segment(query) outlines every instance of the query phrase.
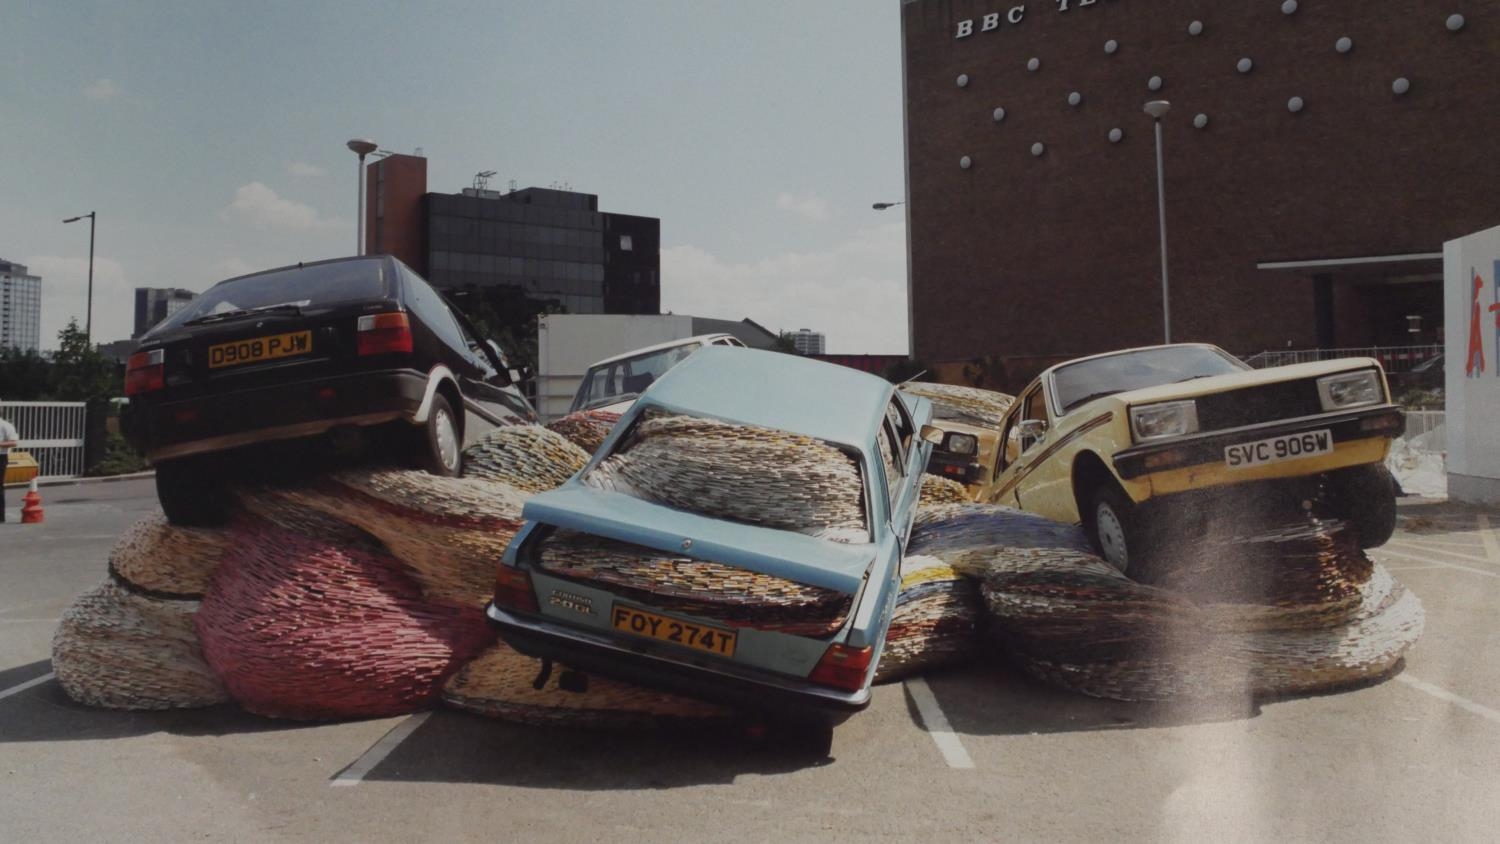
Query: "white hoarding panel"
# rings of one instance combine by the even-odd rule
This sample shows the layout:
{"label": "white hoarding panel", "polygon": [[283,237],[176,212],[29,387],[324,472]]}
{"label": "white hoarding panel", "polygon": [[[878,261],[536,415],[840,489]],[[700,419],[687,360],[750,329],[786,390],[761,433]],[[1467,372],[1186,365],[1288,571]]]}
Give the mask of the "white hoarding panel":
{"label": "white hoarding panel", "polygon": [[1444,253],[1445,388],[1447,417],[1449,496],[1454,499],[1476,503],[1500,503],[1500,226],[1446,243]]}

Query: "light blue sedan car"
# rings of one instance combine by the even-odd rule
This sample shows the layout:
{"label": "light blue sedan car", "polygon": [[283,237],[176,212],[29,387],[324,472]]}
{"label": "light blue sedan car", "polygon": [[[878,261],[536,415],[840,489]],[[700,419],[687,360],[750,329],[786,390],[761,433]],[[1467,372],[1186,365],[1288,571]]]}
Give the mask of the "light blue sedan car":
{"label": "light blue sedan car", "polygon": [[[922,474],[932,448],[931,405],[926,399],[896,391],[888,381],[850,369],[786,354],[735,348],[706,348],[675,367],[640,396],[585,468],[563,486],[529,499],[524,510],[525,523],[505,552],[487,615],[506,641],[524,654],[557,660],[577,669],[728,704],[739,709],[821,725],[826,737],[832,726],[865,707],[897,598],[900,563],[921,492]],[[856,537],[822,535],[709,515],[584,481],[595,468],[631,444],[635,428],[664,415],[718,421],[802,435],[837,449],[853,464],[847,493],[863,498],[854,508],[864,524]],[[838,608],[829,625],[727,623],[722,616],[691,615],[692,595],[668,589],[630,590],[605,581],[562,575],[546,565],[548,542],[575,543],[580,535],[607,548],[634,547],[649,556],[706,562],[736,578],[767,578],[831,598]]]}

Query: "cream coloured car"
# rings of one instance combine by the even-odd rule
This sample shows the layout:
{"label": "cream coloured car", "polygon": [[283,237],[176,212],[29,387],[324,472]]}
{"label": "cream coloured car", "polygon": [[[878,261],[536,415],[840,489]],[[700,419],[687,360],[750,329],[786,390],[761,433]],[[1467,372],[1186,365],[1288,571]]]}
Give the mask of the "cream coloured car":
{"label": "cream coloured car", "polygon": [[1374,358],[1351,358],[1255,370],[1218,348],[1207,344],[1179,344],[1126,350],[1069,361],[1046,370],[1025,389],[1006,415],[989,499],[1065,522],[1081,523],[1099,551],[1120,569],[1134,573],[1171,522],[1202,524],[1225,518],[1250,520],[1291,508],[1317,508],[1353,523],[1365,548],[1383,544],[1395,529],[1395,486],[1383,463],[1392,439],[1404,431],[1404,415],[1391,401],[1382,367]]}

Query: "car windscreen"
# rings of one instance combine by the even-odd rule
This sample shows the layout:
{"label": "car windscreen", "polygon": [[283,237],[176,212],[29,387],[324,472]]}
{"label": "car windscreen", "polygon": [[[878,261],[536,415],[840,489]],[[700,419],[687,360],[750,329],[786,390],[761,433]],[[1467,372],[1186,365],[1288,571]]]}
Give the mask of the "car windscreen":
{"label": "car windscreen", "polygon": [[623,397],[638,395],[674,366],[700,347],[700,343],[695,343],[659,350],[593,367],[585,377],[585,390],[575,410],[587,409],[610,403]]}
{"label": "car windscreen", "polygon": [[1229,374],[1249,369],[1245,364],[1214,348],[1186,346],[1142,350],[1086,360],[1062,366],[1053,373],[1057,402],[1064,413],[1085,402],[1111,394],[1216,375]]}
{"label": "car windscreen", "polygon": [[381,298],[389,295],[389,283],[385,271],[385,262],[380,259],[336,262],[281,270],[233,279],[215,285],[162,323],[158,328],[169,328],[206,317],[285,304],[301,307],[329,305],[346,302]]}

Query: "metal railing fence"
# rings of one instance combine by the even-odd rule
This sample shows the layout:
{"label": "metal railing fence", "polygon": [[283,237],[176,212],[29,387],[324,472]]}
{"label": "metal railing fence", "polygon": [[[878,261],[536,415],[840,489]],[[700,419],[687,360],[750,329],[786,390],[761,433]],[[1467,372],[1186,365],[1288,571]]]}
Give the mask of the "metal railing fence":
{"label": "metal railing fence", "polygon": [[83,474],[85,458],[84,449],[86,422],[86,402],[9,401],[0,403],[0,416],[15,426],[19,434],[18,449],[30,453],[38,462],[42,478],[77,477]]}
{"label": "metal railing fence", "polygon": [[1291,350],[1266,350],[1244,359],[1253,368],[1261,368],[1351,357],[1371,357],[1379,359],[1387,372],[1407,372],[1417,365],[1442,353],[1444,347],[1438,343],[1433,345],[1352,347],[1348,348]]}
{"label": "metal railing fence", "polygon": [[1409,410],[1405,412],[1406,422],[1406,431],[1403,437],[1414,450],[1431,453],[1446,453],[1446,411],[1427,411]]}

